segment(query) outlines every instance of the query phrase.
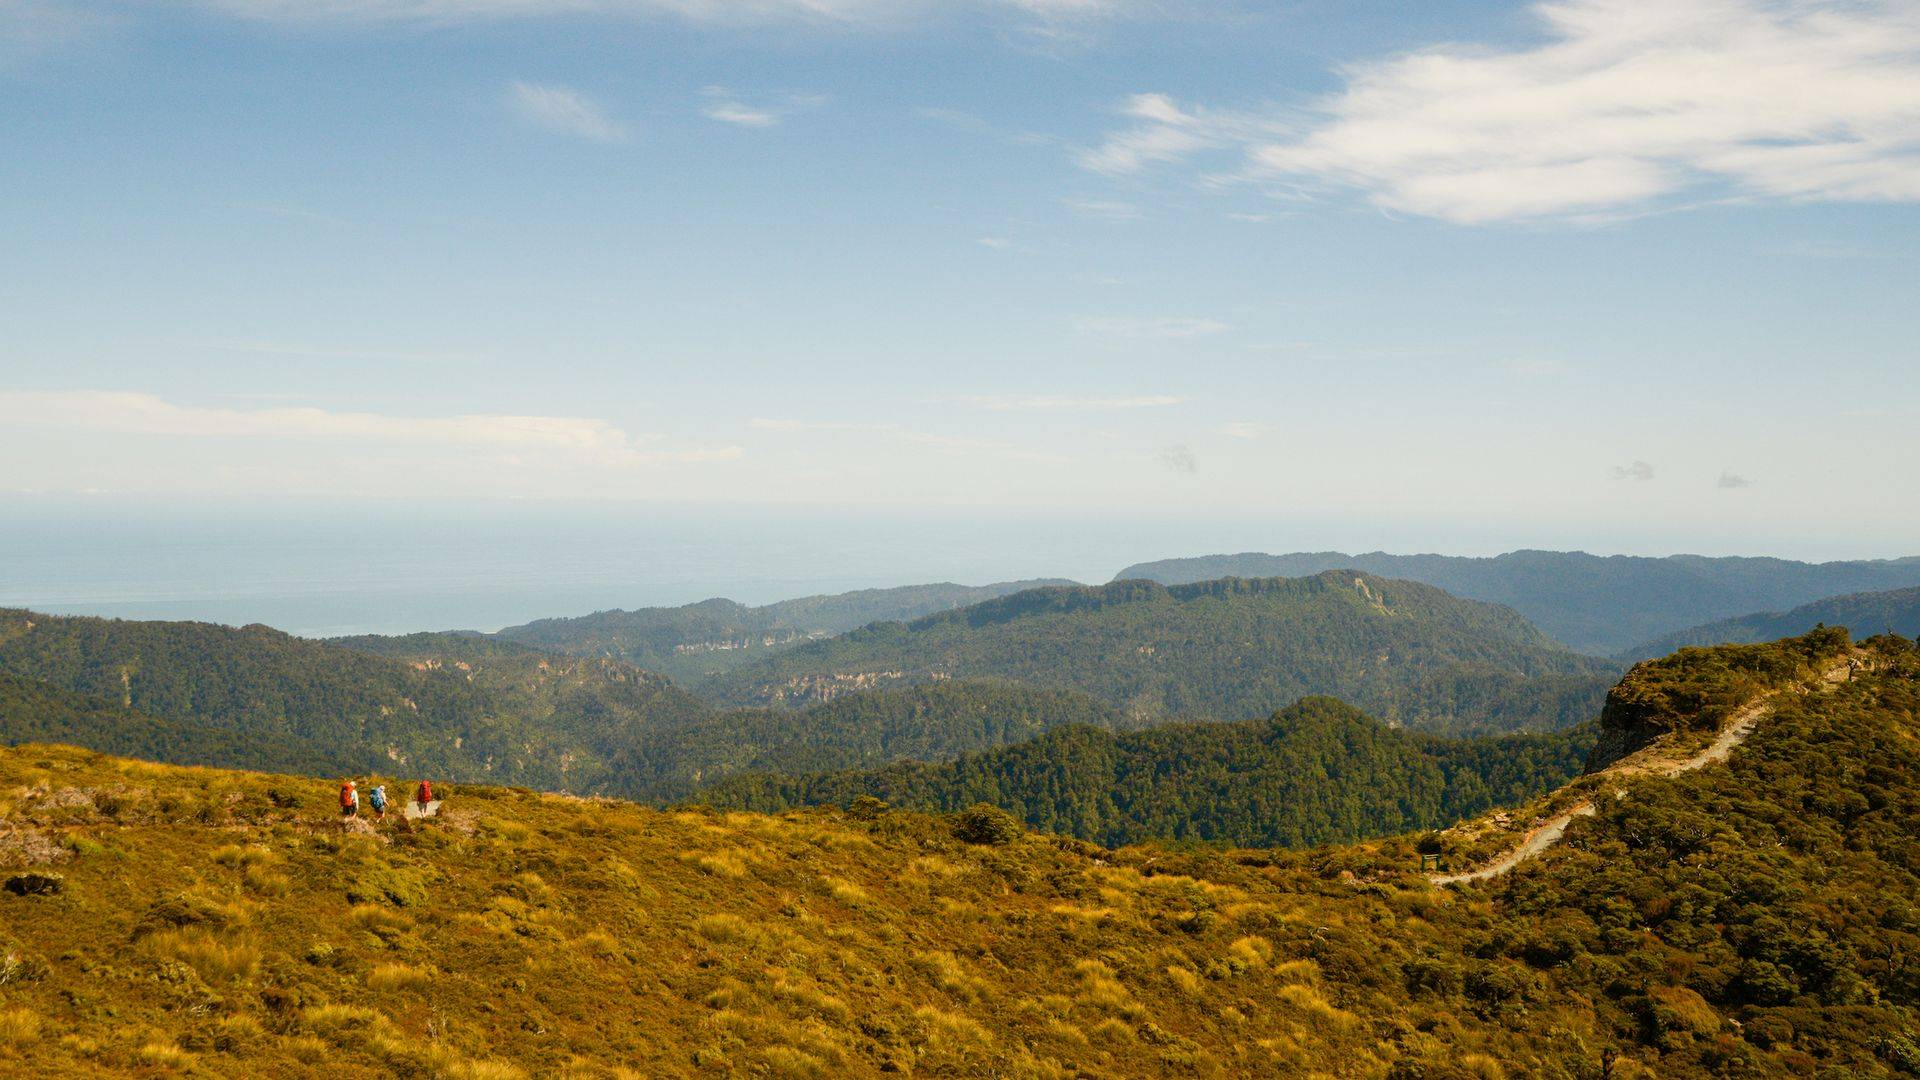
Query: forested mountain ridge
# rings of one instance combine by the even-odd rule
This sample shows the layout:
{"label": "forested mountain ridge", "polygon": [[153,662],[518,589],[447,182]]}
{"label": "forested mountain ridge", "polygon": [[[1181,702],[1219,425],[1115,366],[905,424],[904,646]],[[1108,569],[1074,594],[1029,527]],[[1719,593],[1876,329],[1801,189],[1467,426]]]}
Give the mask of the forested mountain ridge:
{"label": "forested mountain ridge", "polygon": [[1305,698],[1263,721],[1164,725],[1126,735],[1084,726],[1058,728],[1032,741],[968,755],[944,764],[905,763],[873,771],[800,776],[744,775],[705,789],[696,797],[719,807],[771,812],[807,805],[845,805],[864,795],[916,810],[955,811],[977,803],[993,804],[1034,827],[1114,846],[1156,839],[1215,841],[1239,845],[1300,847],[1438,827],[1554,789],[1578,775],[1594,736],[1592,725],[1546,734],[1468,740],[1446,739],[1391,729],[1335,698]]}
{"label": "forested mountain ridge", "polygon": [[790,704],[827,699],[850,690],[952,678],[999,678],[1079,690],[1121,709],[1138,724],[1174,718],[1233,719],[1264,715],[1306,695],[1330,693],[1398,724],[1447,730],[1505,730],[1562,727],[1594,716],[1617,667],[1561,648],[1508,608],[1454,598],[1429,586],[1347,571],[1299,579],[1229,580],[1168,587],[1145,581],[1031,590],[907,623],[881,623],[788,650],[699,685],[703,697],[734,704]]}
{"label": "forested mountain ridge", "polygon": [[1693,627],[1639,645],[1620,654],[1623,660],[1637,660],[1661,656],[1683,647],[1767,641],[1803,633],[1817,625],[1843,626],[1862,636],[1889,632],[1912,637],[1920,634],[1920,587],[1904,589],[1829,597],[1785,611],[1758,612]]}
{"label": "forested mountain ridge", "polygon": [[962,754],[1020,742],[1069,725],[1124,731],[1134,726],[1123,713],[1083,693],[991,680],[955,680],[853,693],[802,710],[749,708],[713,712],[682,728],[631,742],[614,754],[610,766],[624,794],[652,800],[675,800],[693,795],[698,787],[741,772],[829,772],[878,767],[901,761],[943,762]]}
{"label": "forested mountain ridge", "polygon": [[605,754],[645,730],[680,725],[706,708],[663,677],[611,661],[555,656],[512,645],[445,634],[373,641],[384,654],[299,638],[259,625],[237,628],[190,622],[139,622],[0,611],[0,672],[106,701],[190,728],[226,730],[259,741],[321,748],[328,757],[468,779],[483,777],[555,789],[595,790],[605,782]]}
{"label": "forested mountain ridge", "polygon": [[378,764],[364,746],[324,747],[290,736],[272,737],[186,723],[150,716],[105,699],[60,689],[49,684],[0,673],[0,744],[67,743],[111,754],[175,764],[212,765],[324,775],[365,770]]}
{"label": "forested mountain ridge", "polygon": [[171,762],[329,773],[398,768],[456,781],[495,780],[579,793],[668,801],[742,769],[837,771],[878,766],[904,759],[938,760],[1032,737],[1065,723],[1125,728],[1128,718],[1083,693],[984,680],[967,680],[849,695],[808,710],[714,710],[663,677],[614,660],[558,655],[483,635],[431,633],[312,642],[257,626],[238,629],[195,623],[110,621],[0,612],[0,699],[0,741],[60,741]]}
{"label": "forested mountain ridge", "polygon": [[[1824,694],[1788,697],[1727,762],[1669,778],[1637,779],[1535,860],[1488,883],[1436,888],[1419,869],[1424,834],[1296,852],[1145,844],[1113,850],[1021,830],[985,810],[937,817],[873,806],[769,815],[644,808],[495,788],[457,787],[437,819],[341,824],[327,782],[151,765],[60,747],[0,749],[0,1070],[27,1075],[302,1075],[314,1071],[506,1080],[546,1077],[993,1075],[1024,1078],[1306,1076],[1565,1080],[1798,1076],[1882,1079],[1920,1074],[1920,875],[1911,826],[1920,813],[1920,658],[1907,641],[1874,640],[1874,664]],[[1732,664],[1711,660],[1669,668],[1666,702],[1714,701]],[[1667,731],[1701,726],[1674,712],[1657,717]]]}
{"label": "forested mountain ridge", "polygon": [[548,618],[500,630],[495,636],[557,652],[613,658],[660,672],[689,683],[811,639],[842,633],[873,622],[908,620],[1031,588],[1072,583],[1059,579],[1039,579],[975,586],[941,583],[803,597],[752,608],[721,597],[682,606],[603,611],[580,617]]}
{"label": "forested mountain ridge", "polygon": [[1677,555],[1659,558],[1522,550],[1487,558],[1376,552],[1352,555],[1336,552],[1218,555],[1141,563],[1121,570],[1114,580],[1141,578],[1174,584],[1228,577],[1297,577],[1350,568],[1386,577],[1425,582],[1460,597],[1509,605],[1556,639],[1578,650],[1609,656],[1648,640],[1706,622],[1760,610],[1776,610],[1839,594],[1920,586],[1920,557],[1813,564],[1782,559]]}

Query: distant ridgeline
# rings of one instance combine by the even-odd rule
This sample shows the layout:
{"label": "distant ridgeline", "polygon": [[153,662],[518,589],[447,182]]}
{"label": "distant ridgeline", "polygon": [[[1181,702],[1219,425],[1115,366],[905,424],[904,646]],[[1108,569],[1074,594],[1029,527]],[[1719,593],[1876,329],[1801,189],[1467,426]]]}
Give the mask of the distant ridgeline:
{"label": "distant ridgeline", "polygon": [[841,633],[877,621],[908,620],[1041,586],[1074,584],[1060,579],[1040,579],[973,586],[942,583],[804,597],[753,608],[725,599],[712,599],[679,607],[605,611],[581,617],[543,619],[498,631],[498,637],[556,652],[621,660],[690,683],[817,637]]}
{"label": "distant ridgeline", "polygon": [[1509,605],[1554,638],[1584,652],[1609,656],[1651,639],[1709,621],[1764,610],[1777,610],[1840,594],[1920,586],[1920,557],[1815,564],[1770,558],[1715,558],[1687,555],[1653,558],[1525,550],[1489,558],[1419,555],[1319,553],[1218,555],[1143,563],[1121,570],[1115,580],[1142,579],[1174,584],[1229,578],[1298,577],[1347,568],[1430,584],[1457,596]]}
{"label": "distant ridgeline", "polygon": [[1692,627],[1634,647],[1621,654],[1622,659],[1633,661],[1666,655],[1681,647],[1769,641],[1803,633],[1818,625],[1843,626],[1862,636],[1886,632],[1912,637],[1920,635],[1920,587],[1897,590],[1830,597],[1783,612],[1760,612]]}
{"label": "distant ridgeline", "polygon": [[908,762],[873,771],[804,776],[740,775],[700,792],[696,799],[714,806],[772,812],[805,805],[845,805],[864,795],[916,810],[955,811],[979,802],[999,806],[1033,827],[1115,846],[1149,839],[1202,840],[1254,846],[1306,846],[1436,827],[1536,796],[1577,776],[1595,736],[1592,724],[1552,733],[1460,740],[1393,730],[1336,699],[1318,697],[1301,700],[1264,721],[1166,725],[1128,734],[1079,726],[1058,728],[1032,741],[969,755],[948,763]]}
{"label": "distant ridgeline", "polygon": [[1081,691],[1104,701],[1139,723],[1178,719],[1243,720],[1313,694],[1335,695],[1393,723],[1430,731],[1483,732],[1562,728],[1593,717],[1618,670],[1614,663],[1569,652],[1508,608],[1455,598],[1431,586],[1351,572],[1332,571],[1301,579],[1229,580],[1168,587],[1145,581],[1036,589],[906,623],[880,623],[745,664],[695,687],[707,699],[736,705],[801,704],[860,689],[954,678],[996,678]]}

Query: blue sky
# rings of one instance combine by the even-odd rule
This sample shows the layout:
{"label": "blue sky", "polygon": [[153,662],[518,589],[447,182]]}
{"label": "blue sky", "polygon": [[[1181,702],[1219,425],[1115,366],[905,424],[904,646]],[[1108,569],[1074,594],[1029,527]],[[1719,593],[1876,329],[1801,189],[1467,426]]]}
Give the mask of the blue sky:
{"label": "blue sky", "polygon": [[1174,514],[1483,528],[1570,537],[1633,520],[1667,547],[1904,554],[1920,531],[1920,381],[1914,378],[1920,191],[1920,7],[1769,0],[1226,4],[1105,0],[378,0],[113,3],[13,0],[0,10],[0,485],[26,495],[387,498],[431,496],[1102,511],[1149,505]]}

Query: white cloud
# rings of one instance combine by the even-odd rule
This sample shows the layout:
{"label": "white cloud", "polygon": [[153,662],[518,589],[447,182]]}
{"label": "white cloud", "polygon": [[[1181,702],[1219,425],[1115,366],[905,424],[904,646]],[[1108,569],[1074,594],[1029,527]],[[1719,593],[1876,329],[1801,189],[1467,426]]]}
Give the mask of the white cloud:
{"label": "white cloud", "polygon": [[1033,411],[1038,410],[1093,411],[1122,410],[1171,406],[1181,404],[1185,399],[1177,396],[1155,395],[1092,397],[1040,395],[1030,396],[1005,396],[976,395],[960,398],[963,403],[995,411]]}
{"label": "white cloud", "polygon": [[1089,317],[1076,320],[1075,327],[1082,333],[1135,338],[1187,338],[1222,333],[1232,328],[1226,323],[1206,318],[1174,317]]}
{"label": "white cloud", "polygon": [[761,104],[748,104],[737,94],[722,86],[708,86],[701,91],[706,102],[701,111],[709,119],[738,126],[752,128],[766,128],[776,126],[787,116],[795,112],[818,107],[827,100],[819,95],[785,94]]}
{"label": "white cloud", "polygon": [[1345,88],[1302,113],[1268,115],[1265,133],[1249,118],[1186,108],[1161,95],[1135,95],[1124,111],[1137,122],[1081,158],[1090,169],[1125,173],[1227,147],[1244,154],[1241,177],[1306,190],[1355,189],[1378,207],[1466,223],[1629,214],[1709,199],[1920,201],[1920,6],[1905,0],[1550,0],[1530,9],[1545,31],[1544,40],[1518,49],[1446,44],[1350,66]]}
{"label": "white cloud", "polygon": [[733,459],[741,455],[740,447],[666,449],[657,435],[632,436],[601,418],[476,414],[435,417],[413,417],[301,407],[242,409],[179,405],[147,393],[102,391],[0,392],[0,422],[22,426],[130,435],[430,446],[544,454],[572,463],[619,467]]}
{"label": "white cloud", "polygon": [[1649,463],[1641,460],[1636,460],[1626,465],[1616,466],[1611,469],[1613,479],[1641,482],[1652,481],[1655,477],[1655,467]]}
{"label": "white cloud", "polygon": [[984,247],[997,250],[1007,250],[1013,247],[1014,243],[1011,238],[1000,236],[984,236],[977,238],[976,243]]}
{"label": "white cloud", "polygon": [[1199,470],[1199,463],[1197,457],[1187,445],[1177,444],[1164,447],[1159,451],[1158,458],[1163,466],[1173,472],[1189,475],[1196,474]]}
{"label": "white cloud", "polygon": [[1716,482],[1716,487],[1720,489],[1738,489],[1752,486],[1752,480],[1729,471],[1722,471]]}
{"label": "white cloud", "polygon": [[508,88],[508,104],[524,119],[553,131],[601,142],[616,142],[626,137],[625,128],[609,117],[600,106],[572,88],[515,81]]}
{"label": "white cloud", "polygon": [[1256,422],[1242,421],[1234,421],[1221,426],[1220,433],[1233,438],[1250,440],[1260,438],[1267,434],[1268,428],[1264,425]]}

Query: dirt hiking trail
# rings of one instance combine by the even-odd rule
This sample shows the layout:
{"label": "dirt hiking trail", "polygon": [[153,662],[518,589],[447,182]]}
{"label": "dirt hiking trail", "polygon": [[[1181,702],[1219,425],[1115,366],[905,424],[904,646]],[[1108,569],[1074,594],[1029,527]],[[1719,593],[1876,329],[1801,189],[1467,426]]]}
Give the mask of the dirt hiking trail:
{"label": "dirt hiking trail", "polygon": [[[1671,777],[1724,761],[1755,732],[1762,720],[1773,711],[1775,700],[1786,693],[1813,693],[1813,687],[1775,689],[1757,696],[1725,718],[1715,740],[1699,752],[1678,761],[1663,756],[1658,742],[1612,764],[1594,775],[1616,781],[1648,776]],[[1595,814],[1598,795],[1575,805],[1531,829],[1514,849],[1493,861],[1470,871],[1429,875],[1430,882],[1440,886],[1491,879],[1504,874],[1548,849],[1562,838],[1574,819]],[[1814,685],[1823,691],[1848,680],[1856,665],[1852,657],[1822,673]],[[1627,797],[1622,787],[1610,791],[1615,800]]]}

